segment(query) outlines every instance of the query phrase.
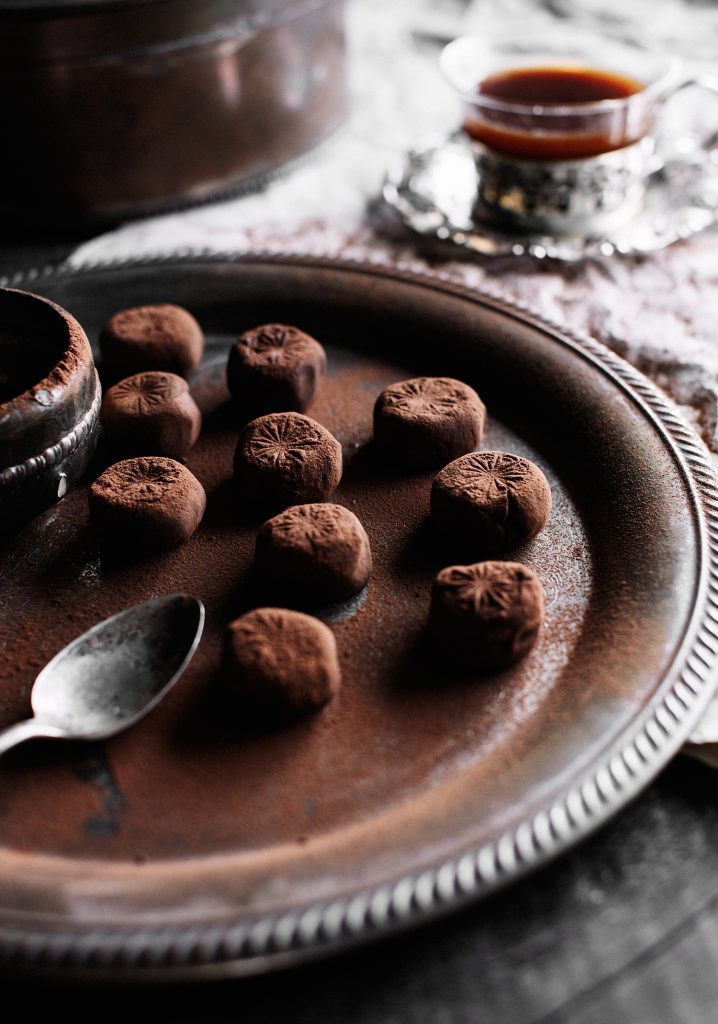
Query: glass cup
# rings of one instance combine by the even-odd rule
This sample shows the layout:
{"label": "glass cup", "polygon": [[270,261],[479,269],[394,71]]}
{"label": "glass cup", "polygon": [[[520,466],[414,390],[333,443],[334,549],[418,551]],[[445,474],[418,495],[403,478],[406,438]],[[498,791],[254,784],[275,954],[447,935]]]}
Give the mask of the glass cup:
{"label": "glass cup", "polygon": [[660,165],[656,153],[657,113],[667,98],[690,83],[717,91],[714,82],[682,80],[679,59],[561,26],[546,31],[504,33],[485,38],[461,37],[444,47],[440,60],[442,72],[463,102],[464,128],[474,151],[478,175],[477,216],[488,216],[518,229],[565,235],[601,235],[633,218],[641,208],[649,176]]}

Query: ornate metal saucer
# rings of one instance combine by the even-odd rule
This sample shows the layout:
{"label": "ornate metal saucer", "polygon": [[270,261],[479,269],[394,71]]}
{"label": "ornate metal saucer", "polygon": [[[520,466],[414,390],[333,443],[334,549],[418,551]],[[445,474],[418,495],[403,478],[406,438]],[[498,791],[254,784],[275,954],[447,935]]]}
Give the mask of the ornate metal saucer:
{"label": "ornate metal saucer", "polygon": [[598,255],[625,255],[653,252],[702,231],[718,220],[718,161],[716,154],[697,149],[662,154],[658,169],[650,178],[643,207],[633,219],[603,235],[562,237],[543,234],[523,234],[498,222],[476,206],[477,173],[471,147],[459,132],[447,138],[428,140],[410,151],[389,170],[383,188],[383,199],[413,232],[440,243],[449,243],[469,252],[485,256],[526,255],[570,261]]}

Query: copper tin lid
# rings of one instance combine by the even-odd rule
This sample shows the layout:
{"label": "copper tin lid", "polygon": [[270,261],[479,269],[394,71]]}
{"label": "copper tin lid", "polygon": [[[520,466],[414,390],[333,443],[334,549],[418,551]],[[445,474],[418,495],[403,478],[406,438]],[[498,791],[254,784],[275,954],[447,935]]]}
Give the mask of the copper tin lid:
{"label": "copper tin lid", "polygon": [[0,207],[4,220],[37,227],[104,224],[196,203],[261,184],[265,177],[313,147],[339,124],[346,112],[344,0],[270,0],[269,4],[253,0],[77,0],[71,3],[50,3],[45,0],[12,0],[0,5],[0,89],[14,100],[0,110],[0,131],[5,139],[26,139],[31,125],[32,145],[15,146],[13,159],[0,169]]}

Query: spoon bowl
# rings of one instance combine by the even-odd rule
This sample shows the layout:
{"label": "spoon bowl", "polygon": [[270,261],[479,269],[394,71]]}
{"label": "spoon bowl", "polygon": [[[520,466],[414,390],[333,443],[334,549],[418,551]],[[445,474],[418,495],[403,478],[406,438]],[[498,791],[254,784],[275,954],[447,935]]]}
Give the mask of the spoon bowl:
{"label": "spoon bowl", "polygon": [[205,611],[201,601],[184,593],[157,597],[119,613],[99,623],[68,644],[40,672],[33,687],[31,701],[34,717],[18,723],[0,734],[0,754],[26,739],[40,736],[71,739],[97,740],[107,738],[135,723],[152,709],[180,677],[195,652],[202,633]]}

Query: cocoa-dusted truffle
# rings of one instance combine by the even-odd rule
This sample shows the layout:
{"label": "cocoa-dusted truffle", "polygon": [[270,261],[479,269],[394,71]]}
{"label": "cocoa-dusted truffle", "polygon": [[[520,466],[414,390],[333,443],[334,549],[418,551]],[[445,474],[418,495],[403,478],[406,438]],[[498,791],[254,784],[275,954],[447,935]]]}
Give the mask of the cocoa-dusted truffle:
{"label": "cocoa-dusted truffle", "polygon": [[294,411],[303,412],[309,407],[321,378],[326,369],[326,355],[324,349],[314,338],[293,326],[271,323],[248,330],[240,336],[231,349],[227,369],[228,388],[246,415],[252,417],[276,411]]}
{"label": "cocoa-dusted truffle", "polygon": [[526,654],[535,642],[544,617],[543,591],[539,579],[530,568],[515,562],[483,561],[468,566],[457,565],[440,570],[433,584],[429,620],[430,633],[443,658],[450,659],[454,664],[479,671],[508,667]]}
{"label": "cocoa-dusted truffle", "polygon": [[204,335],[196,319],[185,308],[172,304],[155,304],[125,309],[114,314],[103,327],[99,340],[103,369],[113,380],[146,370],[165,370],[185,376],[200,362],[204,347]]}
{"label": "cocoa-dusted truffle", "polygon": [[481,440],[485,418],[485,406],[473,389],[461,381],[444,377],[419,377],[388,386],[379,396],[374,406],[374,439],[382,453],[395,464],[414,469],[428,468],[443,465],[463,454],[474,450]]}
{"label": "cocoa-dusted truffle", "polygon": [[115,543],[139,549],[157,549],[168,548],[187,540],[199,525],[206,507],[206,497],[203,487],[188,469],[172,459],[155,456],[128,459],[114,464],[104,471],[89,488],[89,505],[93,520]]}
{"label": "cocoa-dusted truffle", "polygon": [[319,501],[329,496],[338,485],[342,470],[342,455],[340,443],[323,426],[306,416],[295,412],[267,414],[252,421],[241,432],[234,459],[235,474],[249,496],[257,503],[268,508],[278,509],[289,505]]}
{"label": "cocoa-dusted truffle", "polygon": [[147,371],[124,379],[107,390],[103,396],[101,419],[105,437],[115,451],[128,455],[161,455],[179,459],[195,444],[201,429],[201,413],[190,394],[187,382],[175,374],[158,371]]}
{"label": "cocoa-dusted truffle", "polygon": [[551,509],[551,489],[543,473],[534,463],[517,455],[498,451],[483,451],[465,455],[451,463],[436,475],[431,489],[431,513],[437,524],[471,549],[493,552],[532,539],[545,525]]}
{"label": "cocoa-dusted truffle", "polygon": [[251,711],[262,715],[291,716],[322,706],[340,690],[341,674],[334,635],[324,623],[305,613],[281,608],[260,608],[249,612],[228,625],[225,638],[224,670],[227,683],[237,686],[238,694]]}
{"label": "cocoa-dusted truffle", "polygon": [[306,607],[314,607],[346,600],[361,591],[367,583],[372,566],[372,556],[368,537],[359,519],[348,509],[337,504],[324,503],[292,506],[263,524],[258,533],[255,552],[255,567],[259,585],[263,591]]}

